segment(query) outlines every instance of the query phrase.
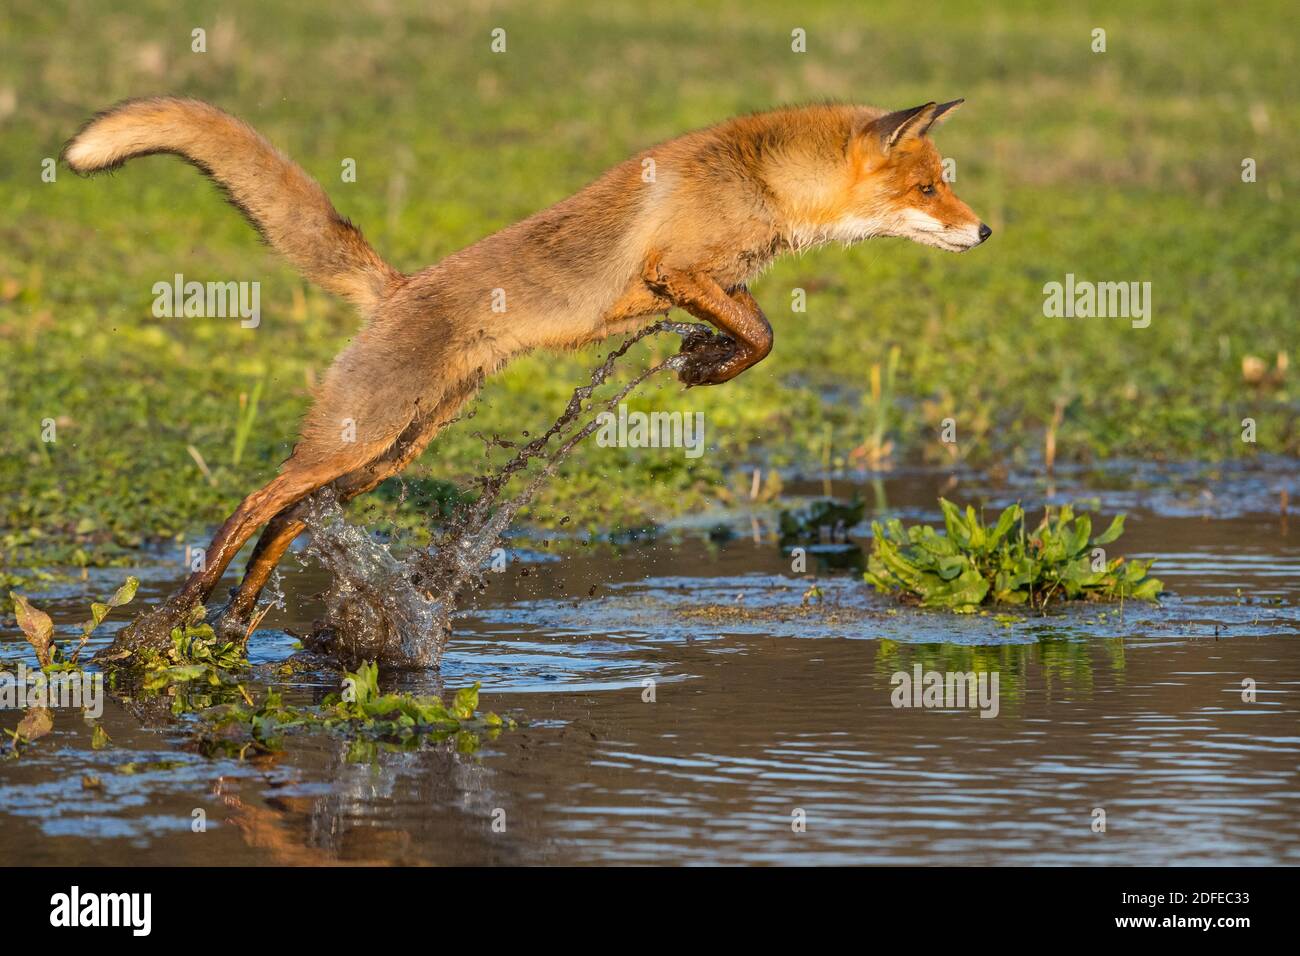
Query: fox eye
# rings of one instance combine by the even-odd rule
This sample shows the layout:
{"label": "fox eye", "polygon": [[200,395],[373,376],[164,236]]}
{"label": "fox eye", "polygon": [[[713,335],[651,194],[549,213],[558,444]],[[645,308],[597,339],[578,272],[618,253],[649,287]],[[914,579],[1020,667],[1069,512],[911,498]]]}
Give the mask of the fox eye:
{"label": "fox eye", "polygon": [[935,186],[931,184],[926,184],[919,187],[920,191],[923,195],[930,196],[934,195],[936,192]]}

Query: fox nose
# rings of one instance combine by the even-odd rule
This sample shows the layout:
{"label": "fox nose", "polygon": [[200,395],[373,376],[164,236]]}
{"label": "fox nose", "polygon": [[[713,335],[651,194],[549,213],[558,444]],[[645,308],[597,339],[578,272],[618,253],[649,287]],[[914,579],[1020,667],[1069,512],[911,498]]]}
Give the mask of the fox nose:
{"label": "fox nose", "polygon": [[986,224],[981,222],[978,229],[978,236],[981,243],[988,239],[992,232],[991,228]]}

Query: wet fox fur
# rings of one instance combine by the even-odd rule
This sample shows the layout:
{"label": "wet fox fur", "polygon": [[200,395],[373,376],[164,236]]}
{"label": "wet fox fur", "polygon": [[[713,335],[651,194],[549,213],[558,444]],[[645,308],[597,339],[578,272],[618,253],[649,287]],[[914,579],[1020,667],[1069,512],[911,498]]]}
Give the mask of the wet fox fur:
{"label": "wet fox fur", "polygon": [[225,633],[243,637],[261,589],[303,525],[304,498],[329,484],[342,500],[370,490],[411,463],[491,374],[513,357],[537,348],[572,348],[643,327],[675,306],[720,330],[708,348],[695,347],[679,377],[688,385],[720,385],[763,359],[772,348],[772,328],[745,285],[779,254],[831,242],[849,243],[880,236],[904,237],[956,253],[986,240],[991,232],[943,180],[939,153],[926,134],[962,100],[892,112],[863,106],[817,105],[738,117],[655,146],[612,168],[579,193],[411,275],[399,272],[379,257],[352,223],[340,216],[319,184],[244,122],[200,100],[164,97],[126,101],[96,116],[67,144],[62,157],[81,175],[116,168],[131,158],[158,153],[177,154],[211,177],[268,242],[313,282],[355,304],[367,322],[329,368],[302,425],[300,440],[274,480],[247,496],[214,536],[203,565],[169,601],[137,619],[115,642],[114,653],[165,641],[172,627],[209,595],[240,548],[265,524],[242,580],[217,622]]}

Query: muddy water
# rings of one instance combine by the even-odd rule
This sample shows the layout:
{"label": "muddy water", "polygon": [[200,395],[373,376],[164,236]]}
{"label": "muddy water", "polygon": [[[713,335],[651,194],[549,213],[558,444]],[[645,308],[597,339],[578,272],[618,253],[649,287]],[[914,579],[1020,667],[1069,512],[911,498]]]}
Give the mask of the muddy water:
{"label": "muddy water", "polygon": [[[835,494],[861,493],[872,513],[935,520],[935,496],[988,503],[1084,500],[1094,511],[1131,513],[1117,553],[1157,558],[1155,572],[1173,593],[1160,607],[1086,608],[1013,622],[895,608],[861,586],[851,547],[815,550],[802,576],[771,540],[772,513],[763,509],[712,516],[632,542],[515,542],[509,567],[459,616],[441,668],[446,688],[483,681],[483,704],[526,724],[465,755],[446,743],[411,752],[376,751],[323,735],[293,737],[284,753],[255,761],[211,760],[183,750],[183,726],[144,726],[110,699],[103,721],[116,746],[96,752],[77,713],[57,712],[55,732],[0,768],[0,858],[13,863],[875,863],[1296,864],[1300,856],[1300,517],[1280,518],[1278,491],[1300,499],[1292,462],[1240,473],[1138,466],[1043,484],[905,473],[856,488],[836,481]],[[998,672],[999,712],[892,707],[892,675],[923,670]],[[288,630],[308,631],[328,582],[311,567],[285,574],[286,608],[269,616],[252,647],[254,661],[275,662],[293,652]],[[87,601],[121,579],[119,571],[34,598],[73,630]],[[337,682],[336,674],[318,670],[276,684],[305,703]],[[167,570],[145,568],[142,597],[160,596],[175,583]],[[29,659],[12,629],[0,641],[0,660]],[[819,606],[801,604],[811,578],[826,592]],[[432,676],[404,675],[406,689],[436,689]],[[729,541],[705,533],[721,522],[735,530]],[[1106,810],[1106,832],[1092,832],[1095,807]],[[1254,703],[1241,699],[1246,678],[1257,682]],[[196,809],[207,817],[206,832],[192,832]],[[100,789],[83,789],[86,774],[101,778]],[[821,482],[792,489],[817,494]]]}

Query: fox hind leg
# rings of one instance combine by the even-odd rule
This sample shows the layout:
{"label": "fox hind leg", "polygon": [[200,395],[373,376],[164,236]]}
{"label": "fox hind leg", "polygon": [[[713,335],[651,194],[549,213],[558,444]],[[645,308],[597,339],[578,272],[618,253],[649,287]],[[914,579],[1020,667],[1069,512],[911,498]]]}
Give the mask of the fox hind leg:
{"label": "fox hind leg", "polygon": [[[433,439],[450,421],[463,403],[472,396],[479,386],[481,379],[473,376],[447,392],[433,411],[408,427],[388,450],[366,465],[336,479],[332,484],[340,503],[372,490],[388,478],[401,472],[426,449]],[[248,563],[241,583],[220,615],[216,625],[225,639],[245,640],[258,598],[274,569],[297,537],[305,530],[307,503],[303,501],[283,510],[274,517],[263,532]]]}
{"label": "fox hind leg", "polygon": [[[258,599],[273,571],[294,541],[306,528],[308,502],[304,500],[278,513],[264,529],[248,562],[241,582],[220,614],[215,625],[224,639],[245,640]],[[441,428],[443,423],[430,420],[410,427],[392,448],[373,462],[334,481],[333,487],[340,504],[372,490],[388,478],[399,473],[420,455]]]}
{"label": "fox hind leg", "polygon": [[262,488],[248,495],[219,529],[206,550],[203,568],[191,574],[179,591],[163,604],[141,615],[116,635],[112,645],[101,653],[113,657],[145,647],[166,648],[171,630],[185,623],[195,607],[205,601],[237,553],[259,527],[315,491],[382,453],[383,448],[391,443],[391,438],[378,448],[356,447],[352,454],[331,456],[319,454],[319,449],[307,448],[305,455],[301,445],[284,464],[279,475]]}

